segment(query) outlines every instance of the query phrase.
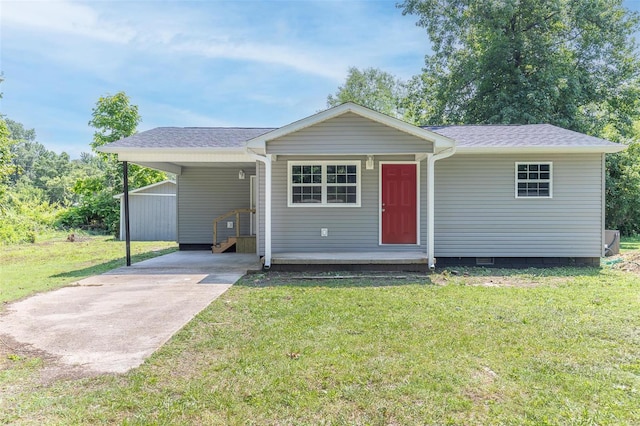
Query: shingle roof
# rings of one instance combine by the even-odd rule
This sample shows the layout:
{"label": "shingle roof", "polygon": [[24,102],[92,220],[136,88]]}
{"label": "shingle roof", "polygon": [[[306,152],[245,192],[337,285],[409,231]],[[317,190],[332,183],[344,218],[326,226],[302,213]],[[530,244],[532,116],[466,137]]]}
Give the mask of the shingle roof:
{"label": "shingle roof", "polygon": [[424,128],[456,140],[457,146],[461,148],[503,148],[526,147],[594,147],[607,145],[620,146],[609,141],[590,136],[548,124],[531,124],[527,125],[465,125],[443,126],[428,126]]}
{"label": "shingle roof", "polygon": [[[598,147],[619,145],[605,140],[547,124],[533,124],[529,125],[473,125],[427,126],[423,128],[455,140],[459,148],[514,148],[537,147]],[[243,148],[248,140],[277,129],[273,128],[255,128],[189,127],[185,128],[173,127],[160,127],[138,133],[130,137],[109,144],[108,148]]]}
{"label": "shingle roof", "polygon": [[244,148],[246,141],[273,130],[272,128],[239,128],[235,127],[229,128],[216,127],[212,128],[198,127],[161,127],[142,132],[109,144],[109,148],[208,148],[212,147],[219,148]]}

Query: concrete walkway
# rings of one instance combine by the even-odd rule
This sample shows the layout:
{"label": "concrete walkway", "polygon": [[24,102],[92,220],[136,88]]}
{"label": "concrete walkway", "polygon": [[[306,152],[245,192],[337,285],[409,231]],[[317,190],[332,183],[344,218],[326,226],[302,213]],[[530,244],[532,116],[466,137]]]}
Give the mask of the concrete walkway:
{"label": "concrete walkway", "polygon": [[258,256],[232,253],[214,255],[209,252],[175,252],[80,281],[72,286],[41,294],[8,305],[0,318],[0,334],[58,357],[62,363],[85,368],[97,373],[122,373],[139,365],[198,313],[223,293],[249,270],[261,269]]}

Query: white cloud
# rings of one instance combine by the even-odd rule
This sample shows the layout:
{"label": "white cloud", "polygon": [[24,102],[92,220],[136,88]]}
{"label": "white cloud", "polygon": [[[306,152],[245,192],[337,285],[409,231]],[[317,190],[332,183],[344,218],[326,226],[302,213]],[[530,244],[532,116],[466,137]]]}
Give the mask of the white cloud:
{"label": "white cloud", "polygon": [[168,46],[174,52],[190,53],[212,58],[220,58],[251,61],[279,65],[294,69],[304,73],[320,76],[339,81],[344,77],[345,64],[336,64],[327,58],[320,55],[314,57],[303,52],[281,46],[265,44],[246,43],[215,39],[206,41],[175,42]]}
{"label": "white cloud", "polygon": [[37,30],[49,33],[62,33],[116,43],[127,43],[135,37],[136,33],[132,28],[113,21],[108,21],[100,16],[95,10],[87,5],[60,0],[52,1],[23,1],[9,0],[2,2],[2,24],[30,30]]}
{"label": "white cloud", "polygon": [[[28,30],[32,37],[35,30],[47,38],[47,34],[76,36],[120,45],[129,44],[131,48],[146,51],[152,50],[164,54],[168,52],[188,54],[210,59],[217,58],[278,65],[296,70],[300,72],[335,80],[342,80],[347,65],[333,61],[326,55],[309,53],[322,51],[321,46],[305,46],[294,48],[281,44],[252,40],[243,30],[233,26],[199,27],[192,22],[191,12],[184,8],[181,25],[175,21],[167,25],[162,24],[169,19],[162,10],[148,10],[148,16],[140,16],[134,21],[131,16],[127,23],[115,19],[109,11],[100,11],[98,7],[105,4],[97,3],[98,8],[86,3],[74,3],[62,0],[50,1],[17,1],[10,0],[2,3],[2,26],[11,28],[12,32]],[[81,61],[82,52],[67,52],[66,58],[75,53]]]}

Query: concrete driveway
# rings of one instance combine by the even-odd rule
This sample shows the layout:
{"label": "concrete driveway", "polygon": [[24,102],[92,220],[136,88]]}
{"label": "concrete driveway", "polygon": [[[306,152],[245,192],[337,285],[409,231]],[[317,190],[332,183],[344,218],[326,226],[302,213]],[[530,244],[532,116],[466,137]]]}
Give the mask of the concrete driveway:
{"label": "concrete driveway", "polygon": [[0,318],[0,335],[55,356],[64,364],[89,370],[96,373],[122,373],[139,365],[198,313],[223,293],[249,270],[257,270],[261,268],[258,256],[234,253],[213,255],[209,252],[185,252],[172,253],[82,280],[74,285],[34,296],[8,305]]}

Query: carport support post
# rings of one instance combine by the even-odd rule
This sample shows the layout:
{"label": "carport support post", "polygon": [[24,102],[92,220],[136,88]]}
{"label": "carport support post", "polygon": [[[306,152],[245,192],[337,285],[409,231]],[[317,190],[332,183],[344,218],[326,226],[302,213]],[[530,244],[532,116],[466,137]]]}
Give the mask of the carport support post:
{"label": "carport support post", "polygon": [[126,262],[126,266],[131,266],[130,239],[130,233],[129,210],[129,203],[128,172],[128,162],[123,160],[123,185],[124,207],[124,211],[125,219],[124,224],[125,228]]}

